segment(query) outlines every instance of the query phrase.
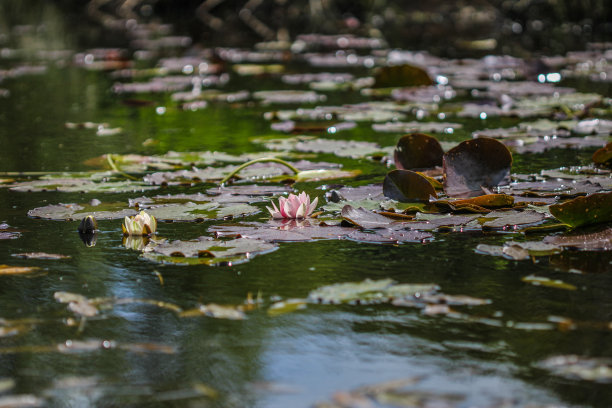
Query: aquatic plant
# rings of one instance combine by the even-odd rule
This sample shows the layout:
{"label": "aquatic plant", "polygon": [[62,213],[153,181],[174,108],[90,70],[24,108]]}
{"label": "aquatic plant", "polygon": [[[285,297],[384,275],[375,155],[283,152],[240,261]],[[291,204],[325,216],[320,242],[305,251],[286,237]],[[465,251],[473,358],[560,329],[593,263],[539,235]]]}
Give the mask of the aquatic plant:
{"label": "aquatic plant", "polygon": [[272,202],[273,208],[266,207],[273,218],[278,219],[286,218],[290,219],[305,218],[311,215],[318,203],[318,196],[311,202],[309,195],[303,192],[298,195],[290,194],[288,198],[282,197],[279,198],[279,204],[278,209],[275,203]]}
{"label": "aquatic plant", "polygon": [[157,222],[154,216],[150,215],[144,211],[142,211],[135,216],[128,217],[126,216],[124,220],[124,224],[122,226],[123,234],[128,236],[133,235],[137,236],[142,235],[147,235],[154,234],[156,231]]}

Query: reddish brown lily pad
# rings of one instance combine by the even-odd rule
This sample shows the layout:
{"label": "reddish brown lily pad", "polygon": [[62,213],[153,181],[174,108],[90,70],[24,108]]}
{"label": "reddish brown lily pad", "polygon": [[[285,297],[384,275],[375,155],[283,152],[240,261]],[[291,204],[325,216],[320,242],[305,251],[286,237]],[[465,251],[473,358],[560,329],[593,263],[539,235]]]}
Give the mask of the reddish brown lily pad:
{"label": "reddish brown lily pad", "polygon": [[612,167],[612,142],[606,145],[606,146],[599,149],[593,154],[592,158],[595,163],[599,165],[607,166],[608,167]]}
{"label": "reddish brown lily pad", "polygon": [[421,133],[412,133],[401,137],[396,146],[394,152],[394,158],[395,164],[398,169],[414,169],[431,168],[442,165],[442,159],[444,152],[440,144],[437,139],[428,135]]}
{"label": "reddish brown lily pad", "polygon": [[472,140],[465,141],[449,151],[443,157],[444,179],[444,190],[450,197],[471,197],[483,195],[483,187],[488,188],[495,187],[509,177],[512,161],[512,156],[509,150],[500,142],[491,138],[479,138]]}
{"label": "reddish brown lily pad", "polygon": [[544,240],[545,243],[556,245],[561,247],[568,248],[591,251],[608,251],[612,250],[612,228],[608,228],[602,231],[586,233],[587,234],[573,234],[548,236]]}
{"label": "reddish brown lily pad", "polygon": [[605,193],[597,193],[582,197],[578,197],[560,204],[550,205],[550,211],[553,216],[562,222],[573,227],[612,221],[612,191]]}
{"label": "reddish brown lily pad", "polygon": [[433,82],[425,70],[416,66],[408,64],[401,64],[403,65],[398,65],[382,67],[378,69],[375,75],[375,87],[393,87],[426,86],[433,85]]}
{"label": "reddish brown lily pad", "polygon": [[437,198],[434,186],[423,176],[415,172],[408,170],[393,170],[387,174],[383,183],[383,194],[387,197],[400,202],[427,202],[431,196]]}

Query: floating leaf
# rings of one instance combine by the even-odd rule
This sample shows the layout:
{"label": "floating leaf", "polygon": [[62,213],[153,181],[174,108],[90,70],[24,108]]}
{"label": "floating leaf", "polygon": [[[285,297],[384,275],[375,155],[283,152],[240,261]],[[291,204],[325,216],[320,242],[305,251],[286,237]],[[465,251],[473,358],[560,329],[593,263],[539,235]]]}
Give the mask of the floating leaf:
{"label": "floating leaf", "polygon": [[99,312],[98,308],[86,297],[82,295],[68,292],[54,292],[54,298],[59,302],[68,304],[68,309],[76,314],[81,316],[88,317],[96,316]]}
{"label": "floating leaf", "polygon": [[597,193],[589,195],[585,197],[578,197],[560,204],[551,205],[550,210],[551,214],[560,221],[575,228],[580,226],[599,223],[603,223],[612,221],[612,191],[605,193]]}
{"label": "floating leaf", "polygon": [[135,192],[156,189],[157,187],[147,185],[141,182],[127,180],[125,181],[111,181],[95,182],[90,179],[72,178],[56,178],[47,180],[36,180],[32,181],[15,183],[8,185],[11,191],[26,192],[44,192],[48,191],[59,192],[90,193],[90,192],[109,193]]}
{"label": "floating leaf", "polygon": [[[377,143],[347,140],[342,140],[322,139],[306,136],[298,136],[293,138],[273,139],[255,139],[254,142],[263,143],[268,149],[286,151],[292,151],[322,153],[327,153],[342,157],[361,158],[385,151]],[[296,166],[301,170],[300,166]]]}
{"label": "floating leaf", "polygon": [[361,282],[340,283],[321,287],[310,292],[308,296],[308,300],[313,303],[351,303],[355,302],[364,303],[385,303],[395,298],[410,297],[420,294],[431,292],[435,292],[439,287],[434,284],[397,284],[391,279],[372,280],[367,279]]}
{"label": "floating leaf", "polygon": [[305,309],[307,305],[307,301],[304,299],[287,299],[287,300],[275,302],[269,308],[267,312],[269,316],[277,316],[282,314],[289,313],[293,312],[297,310]]}
{"label": "floating leaf", "polygon": [[404,122],[393,121],[395,122],[377,123],[372,124],[372,130],[379,132],[404,133],[415,132],[440,133],[450,134],[455,132],[454,131],[463,127],[460,123],[438,122],[420,122],[416,121]]}
{"label": "floating leaf", "polygon": [[[518,225],[532,224],[540,222],[545,219],[545,215],[541,213],[531,210],[519,211],[514,210],[510,211],[496,211],[488,213],[484,219],[483,228],[505,228],[507,227],[516,229]],[[495,219],[488,220],[493,217]]]}
{"label": "floating leaf", "polygon": [[16,239],[20,237],[22,233],[18,231],[7,224],[5,223],[0,223],[0,240],[7,239]]}
{"label": "floating leaf", "polygon": [[437,139],[422,133],[412,133],[401,137],[398,141],[394,151],[394,158],[395,164],[398,169],[404,169],[409,170],[413,169],[430,168],[442,165],[442,158],[444,152]]}
{"label": "floating leaf", "polygon": [[608,228],[602,231],[580,234],[572,233],[574,234],[558,235],[549,236],[544,239],[544,242],[552,245],[556,245],[561,247],[568,248],[591,251],[608,251],[612,250],[612,228]]}
{"label": "floating leaf", "polygon": [[536,364],[538,367],[549,371],[554,375],[566,378],[572,380],[581,380],[607,384],[612,383],[612,360],[608,358],[583,357],[575,355],[560,355],[545,359]]}
{"label": "floating leaf", "polygon": [[209,237],[200,237],[199,239],[187,241],[157,242],[153,241],[146,246],[143,256],[147,259],[164,263],[185,264],[230,265],[236,263],[245,262],[256,255],[266,253],[277,249],[276,245],[257,239],[240,238],[232,240],[216,240]]}
{"label": "floating leaf", "polygon": [[237,236],[252,239],[263,240],[269,242],[289,242],[308,241],[322,239],[341,239],[356,230],[354,228],[329,225],[315,223],[315,221],[306,219],[302,220],[290,220],[269,220],[267,224],[257,223],[246,223],[242,225],[223,225],[210,227],[209,231],[213,232],[219,237],[233,237]]}
{"label": "floating leaf", "polygon": [[472,140],[465,141],[449,151],[443,156],[444,178],[444,191],[451,197],[461,196],[468,197],[483,195],[483,187],[490,188],[498,185],[509,176],[512,162],[512,156],[506,147],[495,139],[487,138],[480,138]]}
{"label": "floating leaf", "polygon": [[430,197],[437,197],[434,186],[423,176],[418,173],[408,170],[392,170],[387,174],[383,183],[383,194],[387,197],[400,202],[428,202]]}
{"label": "floating leaf", "polygon": [[543,286],[560,289],[569,290],[576,290],[577,288],[576,286],[566,283],[560,280],[554,280],[546,277],[542,277],[531,275],[521,278],[521,281],[529,283],[536,286]]}
{"label": "floating leaf", "polygon": [[67,259],[71,258],[71,256],[41,252],[31,252],[27,253],[20,253],[12,254],[12,256],[20,258],[31,259],[41,259],[52,260]]}
{"label": "floating leaf", "polygon": [[379,228],[388,228],[397,221],[363,208],[355,208],[349,205],[345,205],[342,209],[341,216],[351,223],[362,228],[368,229]]}
{"label": "floating leaf", "polygon": [[416,66],[408,64],[403,64],[401,65],[397,65],[382,67],[377,70],[375,74],[375,87],[379,88],[396,87],[404,87],[427,86],[432,85],[433,82],[425,70]]}
{"label": "floating leaf", "polygon": [[609,167],[612,167],[612,143],[608,143],[606,146],[599,149],[593,154],[592,159],[595,164],[601,165]]}
{"label": "floating leaf", "polygon": [[205,305],[201,305],[198,308],[184,311],[179,315],[183,317],[205,316],[222,319],[237,320],[243,320],[247,317],[244,312],[235,306],[225,306],[212,303]]}
{"label": "floating leaf", "polygon": [[24,275],[39,271],[42,268],[37,267],[15,266],[6,265],[2,264],[4,265],[0,265],[0,276],[7,275]]}
{"label": "floating leaf", "polygon": [[18,395],[9,395],[0,397],[0,408],[31,408],[44,407],[47,403],[47,401],[41,398],[34,395],[28,394],[20,394]]}

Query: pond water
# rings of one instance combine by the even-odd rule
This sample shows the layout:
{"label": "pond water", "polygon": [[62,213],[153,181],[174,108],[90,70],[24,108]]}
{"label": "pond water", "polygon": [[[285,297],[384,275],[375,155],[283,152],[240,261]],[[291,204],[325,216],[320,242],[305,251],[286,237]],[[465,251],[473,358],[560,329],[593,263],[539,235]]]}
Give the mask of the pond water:
{"label": "pond water", "polygon": [[[132,191],[16,191],[16,183],[69,173],[109,170],[103,164],[93,168],[90,160],[111,153],[115,165],[138,179],[156,170],[129,171],[120,154],[163,155],[170,152],[272,153],[255,139],[295,137],[272,129],[263,113],[317,106],[304,103],[264,104],[251,94],[243,101],[208,100],[205,109],[182,109],[169,92],[136,94],[112,92],[114,84],[149,80],[161,73],[148,73],[141,79],[113,77],[113,51],[100,52],[109,69],[94,70],[71,51],[52,60],[7,46],[1,60],[0,135],[0,219],[11,238],[1,240],[0,265],[40,268],[26,273],[2,272],[0,290],[0,406],[151,406],[286,407],[367,407],[371,406],[430,407],[494,407],[611,406],[612,311],[611,251],[569,251],[517,260],[475,252],[479,244],[500,246],[509,241],[541,240],[553,232],[525,235],[512,229],[453,228],[433,231],[431,237],[400,243],[369,243],[357,238],[276,243],[274,250],[227,262],[205,262],[207,253],[200,264],[187,265],[156,261],[123,244],[122,218],[100,219],[94,245],[84,243],[77,231],[81,216],[65,221],[27,215],[31,209],[62,203],[124,203],[141,196],[196,194],[217,187],[217,182],[176,182],[172,179],[152,190],[131,186]],[[293,151],[283,156],[290,161],[330,162],[361,171],[359,177],[292,183],[291,192],[305,191],[326,205],[326,190],[380,184],[393,165],[370,153],[345,158],[340,149],[319,153]],[[389,278],[400,284],[437,284],[430,301],[405,303],[355,301],[342,304],[320,304],[308,294],[326,285]],[[408,111],[403,121],[450,122],[463,125],[452,132],[434,133],[446,150],[481,129],[508,128],[537,118],[498,117],[493,114],[467,118],[452,113],[474,98],[482,105],[495,96],[476,98],[467,91],[433,108],[427,103]],[[372,75],[370,67],[314,67],[297,57],[286,63],[287,55],[265,74],[241,77],[227,58],[218,68],[230,77],[227,84],[210,87],[226,92],[291,89],[308,90],[308,84],[290,85],[274,72],[349,72],[356,78]],[[266,205],[281,194],[270,193],[266,199],[251,198],[256,214],[212,219],[206,215],[194,222],[159,222],[156,236],[170,241],[214,237],[213,226],[221,229],[239,222],[269,223]],[[595,136],[604,143],[513,154],[512,174],[529,174],[548,169],[589,164],[593,153],[609,140],[609,128]],[[357,121],[355,128],[324,133],[300,129],[296,133],[329,139],[377,143],[387,155],[404,132],[374,132],[371,121]],[[389,95],[370,96],[358,90],[320,91],[322,107],[373,101],[392,101]],[[609,83],[565,78],[559,85],[611,97]],[[157,67],[160,56],[178,56],[187,51],[199,58],[199,49],[172,48],[152,59],[135,62],[137,68]],[[340,210],[325,210],[318,218],[330,225],[341,220]],[[609,101],[603,101],[599,111],[581,118],[610,119]],[[65,259],[23,258],[15,255],[32,252],[65,255]],[[448,297],[435,300],[435,295],[464,296],[487,300],[475,305]],[[256,183],[281,187],[284,183],[242,179],[229,187]],[[298,310],[276,309],[281,301],[289,303],[300,298]],[[42,71],[15,73],[25,65],[47,67]],[[115,172],[106,178],[125,181],[124,173]],[[499,63],[499,74],[518,67]],[[95,51],[84,51],[85,58],[99,59]],[[229,162],[212,161],[213,168],[225,167]],[[109,125],[88,129],[84,122]],[[69,301],[62,301],[62,291],[73,294]],[[215,315],[213,304],[227,306]],[[104,184],[89,172],[83,177]],[[131,51],[118,61],[131,61]],[[384,383],[377,388],[359,388]]]}

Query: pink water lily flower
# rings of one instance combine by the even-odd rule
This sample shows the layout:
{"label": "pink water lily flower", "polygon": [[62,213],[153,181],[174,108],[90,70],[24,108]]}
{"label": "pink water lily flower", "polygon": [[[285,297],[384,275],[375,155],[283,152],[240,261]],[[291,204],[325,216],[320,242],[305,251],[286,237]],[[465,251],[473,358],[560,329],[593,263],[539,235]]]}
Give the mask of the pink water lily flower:
{"label": "pink water lily flower", "polygon": [[294,219],[305,218],[311,215],[318,203],[318,196],[311,203],[309,195],[303,192],[298,195],[290,194],[287,198],[283,197],[279,197],[279,204],[278,208],[272,201],[273,208],[266,207],[274,219],[281,219],[285,218],[290,219]]}

